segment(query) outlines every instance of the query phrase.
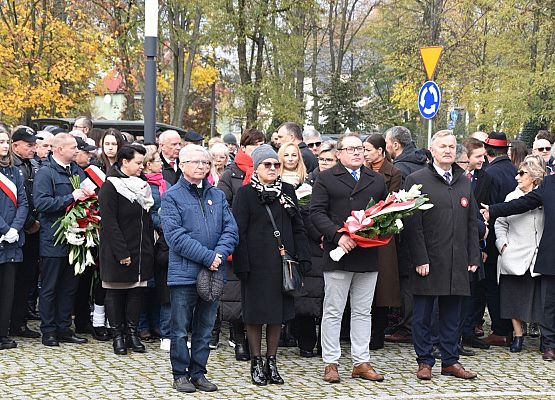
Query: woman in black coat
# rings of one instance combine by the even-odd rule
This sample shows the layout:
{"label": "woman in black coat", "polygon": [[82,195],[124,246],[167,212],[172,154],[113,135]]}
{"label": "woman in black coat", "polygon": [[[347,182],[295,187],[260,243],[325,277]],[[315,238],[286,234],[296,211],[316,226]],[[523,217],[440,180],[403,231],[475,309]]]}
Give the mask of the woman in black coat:
{"label": "woman in black coat", "polygon": [[[147,281],[153,277],[154,252],[153,247],[153,226],[149,211],[154,203],[149,185],[141,176],[145,151],[143,146],[125,145],[117,152],[117,161],[108,172],[106,181],[99,192],[99,202],[101,218],[100,243],[100,273],[103,287],[107,289],[105,301],[108,319],[112,329],[114,354],[127,354],[127,346],[136,352],[144,352],[145,348],[137,336],[137,326],[141,305],[143,287],[147,287]],[[123,342],[123,331],[126,325],[127,343]]]}
{"label": "woman in black coat", "polygon": [[[308,270],[310,266],[310,256],[305,231],[293,187],[282,182],[278,175],[279,165],[277,153],[268,145],[263,145],[253,151],[252,155],[254,172],[249,185],[244,186],[238,191],[234,202],[233,211],[239,230],[239,244],[233,256],[234,271],[241,281],[243,319],[246,326],[251,356],[251,376],[253,384],[264,385],[268,383],[283,384],[276,365],[276,356],[281,327],[282,323],[294,318],[294,299],[282,293],[282,262],[267,206],[271,212],[280,233],[281,240],[286,250],[291,254],[295,255],[301,264],[301,270]],[[261,355],[262,325],[266,324],[267,361],[264,366]]]}

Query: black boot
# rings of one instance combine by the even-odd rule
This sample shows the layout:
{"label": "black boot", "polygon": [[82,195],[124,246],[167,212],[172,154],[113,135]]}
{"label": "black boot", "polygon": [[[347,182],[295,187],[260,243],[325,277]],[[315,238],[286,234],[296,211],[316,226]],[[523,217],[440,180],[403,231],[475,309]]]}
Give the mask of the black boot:
{"label": "black boot", "polygon": [[510,352],[514,353],[523,351],[522,350],[523,344],[523,336],[514,336],[512,342],[510,346]]}
{"label": "black boot", "polygon": [[145,347],[141,342],[138,336],[136,326],[134,325],[129,324],[127,330],[127,335],[126,339],[127,343],[127,348],[131,348],[133,352],[143,353],[146,351]]}
{"label": "black boot", "polygon": [[123,334],[123,330],[120,326],[116,328],[111,328],[111,332],[113,340],[113,346],[114,354],[119,355],[126,355],[127,353],[127,348],[125,344]]}
{"label": "black boot", "polygon": [[237,340],[237,333],[235,333],[235,357],[237,361],[248,361],[251,359],[249,347],[248,342],[249,341],[245,338],[242,340]]}
{"label": "black boot", "polygon": [[267,385],[268,381],[265,373],[264,368],[262,357],[258,356],[259,357],[253,357],[251,361],[251,378],[253,384],[262,386]]}
{"label": "black boot", "polygon": [[274,355],[272,356],[268,356],[266,360],[265,371],[266,376],[269,383],[272,384],[284,384],[284,381],[280,375],[277,368],[276,360],[276,356]]}

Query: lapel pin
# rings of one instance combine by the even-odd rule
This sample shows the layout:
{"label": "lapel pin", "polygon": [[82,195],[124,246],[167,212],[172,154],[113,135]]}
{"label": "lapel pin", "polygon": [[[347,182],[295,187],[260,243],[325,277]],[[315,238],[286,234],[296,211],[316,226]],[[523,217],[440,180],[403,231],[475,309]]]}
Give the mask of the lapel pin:
{"label": "lapel pin", "polygon": [[212,200],[209,199],[207,202],[209,206],[210,205],[211,207],[212,204]]}

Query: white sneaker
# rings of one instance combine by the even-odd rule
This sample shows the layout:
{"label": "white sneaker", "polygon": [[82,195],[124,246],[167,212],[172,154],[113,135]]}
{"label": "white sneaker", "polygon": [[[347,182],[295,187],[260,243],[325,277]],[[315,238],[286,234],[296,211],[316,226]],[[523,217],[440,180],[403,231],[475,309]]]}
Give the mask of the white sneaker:
{"label": "white sneaker", "polygon": [[171,341],[170,339],[159,339],[161,340],[160,349],[164,351],[170,351]]}

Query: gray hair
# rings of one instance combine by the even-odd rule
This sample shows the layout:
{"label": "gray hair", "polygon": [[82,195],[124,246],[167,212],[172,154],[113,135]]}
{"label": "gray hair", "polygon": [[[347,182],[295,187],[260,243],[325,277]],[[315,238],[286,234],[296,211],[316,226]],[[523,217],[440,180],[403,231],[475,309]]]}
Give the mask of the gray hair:
{"label": "gray hair", "polygon": [[209,149],[209,153],[212,155],[221,154],[226,156],[227,158],[229,155],[229,150],[227,146],[223,143],[218,142],[218,143],[213,144],[213,146]]}
{"label": "gray hair", "polygon": [[334,140],[326,140],[328,141],[324,141],[320,147],[320,153],[325,152],[333,152],[335,155],[335,153],[337,149],[337,142]]}
{"label": "gray hair", "polygon": [[211,160],[211,156],[207,149],[199,145],[194,144],[190,144],[182,148],[179,153],[179,160],[182,162],[188,159],[188,158],[191,154],[196,152],[201,153],[202,153],[207,160]]}
{"label": "gray hair", "polygon": [[312,126],[308,126],[310,127],[306,127],[303,132],[303,140],[306,141],[310,139],[316,138],[319,139],[321,138],[320,133]]}
{"label": "gray hair", "polygon": [[442,137],[451,136],[455,137],[455,136],[452,130],[440,130],[433,135],[430,142],[430,147],[432,146],[435,140]]}
{"label": "gray hair", "polygon": [[412,142],[412,136],[410,131],[408,128],[401,126],[395,126],[390,128],[385,132],[384,137],[389,138],[393,141],[399,143],[403,148],[408,145]]}
{"label": "gray hair", "polygon": [[162,132],[159,137],[159,143],[162,144],[167,140],[174,137],[181,137],[177,131],[173,130],[167,130],[163,132]]}
{"label": "gray hair", "polygon": [[546,173],[546,166],[545,162],[541,156],[529,155],[523,161],[519,166],[519,169],[525,169],[530,175],[534,180],[534,185],[539,185],[545,177]]}

